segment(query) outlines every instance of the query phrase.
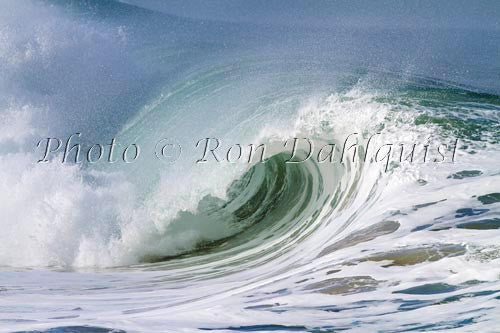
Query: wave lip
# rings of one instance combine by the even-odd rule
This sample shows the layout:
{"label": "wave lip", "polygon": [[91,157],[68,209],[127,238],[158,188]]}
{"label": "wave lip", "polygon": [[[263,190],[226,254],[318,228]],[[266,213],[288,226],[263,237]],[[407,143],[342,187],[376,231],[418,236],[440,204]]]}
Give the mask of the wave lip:
{"label": "wave lip", "polygon": [[[0,320],[3,329],[11,331],[111,330],[160,332],[204,329],[328,331],[339,329],[383,331],[466,329],[486,331],[497,323],[499,279],[498,212],[500,100],[495,66],[459,56],[466,47],[494,58],[497,43],[487,32],[396,31],[362,30],[297,29],[181,18],[109,1],[6,1],[0,16],[0,204],[0,244]],[[66,137],[76,132],[86,133],[83,144],[115,137],[121,142],[134,142],[153,150],[159,137],[173,137],[195,157],[196,139],[216,137],[226,142],[262,142],[270,145],[265,163],[197,164],[181,157],[175,164],[158,161],[150,151],[141,163],[65,164],[54,162],[37,165],[32,144],[45,137]],[[288,163],[281,144],[289,138],[310,138],[319,147],[328,142],[341,146],[352,132],[365,141],[377,132],[376,143],[392,143],[395,155],[403,142],[427,145],[458,139],[456,161],[402,163],[397,156],[380,169],[362,144],[350,150],[344,163],[325,163],[312,158],[302,163]],[[415,56],[415,45],[425,45],[427,51]],[[459,37],[475,42],[455,43]],[[300,149],[299,159],[308,153]]]}

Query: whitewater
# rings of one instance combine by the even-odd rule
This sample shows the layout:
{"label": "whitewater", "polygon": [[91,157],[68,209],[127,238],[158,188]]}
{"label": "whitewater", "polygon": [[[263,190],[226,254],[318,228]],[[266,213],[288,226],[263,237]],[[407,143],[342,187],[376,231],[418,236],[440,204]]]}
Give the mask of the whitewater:
{"label": "whitewater", "polygon": [[[0,8],[0,332],[338,332],[395,332],[418,331],[499,332],[500,322],[500,85],[499,30],[388,27],[275,25],[187,17],[128,3],[111,1],[7,1]],[[230,161],[228,150],[235,145],[266,145],[265,160]],[[107,144],[116,139],[118,160],[89,163],[89,148],[96,143]],[[64,159],[64,143],[73,134],[82,147],[82,163]],[[183,148],[174,161],[158,158],[158,144],[163,139]],[[215,137],[220,145],[220,161],[202,153],[199,140]],[[297,137],[304,143],[295,153],[301,163],[290,163],[290,144]],[[336,163],[330,163],[317,150],[332,144]],[[120,161],[130,143],[140,147],[140,158],[132,162],[134,148]],[[59,150],[48,153],[51,138],[61,138]],[[309,159],[307,142],[317,147]]]}

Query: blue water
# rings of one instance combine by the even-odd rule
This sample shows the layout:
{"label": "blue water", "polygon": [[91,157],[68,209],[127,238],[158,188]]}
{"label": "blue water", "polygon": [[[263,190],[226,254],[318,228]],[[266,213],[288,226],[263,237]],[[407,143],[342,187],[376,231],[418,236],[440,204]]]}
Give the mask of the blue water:
{"label": "blue water", "polygon": [[[0,332],[319,332],[494,331],[499,324],[500,266],[499,227],[500,197],[500,38],[498,4],[492,1],[466,2],[351,2],[217,1],[211,2],[8,0],[0,3],[0,228]],[[294,138],[308,138],[316,150],[304,163],[286,163],[290,155],[282,144]],[[94,144],[108,145],[116,139],[116,162],[89,163],[87,153]],[[245,158],[250,144],[266,146],[265,162],[231,162],[236,144],[242,145]],[[158,159],[157,143],[169,141],[183,148],[177,160]],[[215,137],[221,146],[201,164],[203,149],[196,142]],[[64,142],[77,133],[72,142],[80,144],[82,158],[76,163],[73,149],[64,161]],[[124,148],[132,144],[140,147],[140,158],[125,164]],[[333,161],[320,161],[319,149],[335,144]],[[44,145],[61,139],[61,147],[44,158]],[[360,144],[342,157],[342,147],[349,139]],[[387,159],[379,161],[375,152],[390,148]],[[303,145],[295,158],[305,158],[308,149]],[[414,162],[407,158],[416,143]]]}

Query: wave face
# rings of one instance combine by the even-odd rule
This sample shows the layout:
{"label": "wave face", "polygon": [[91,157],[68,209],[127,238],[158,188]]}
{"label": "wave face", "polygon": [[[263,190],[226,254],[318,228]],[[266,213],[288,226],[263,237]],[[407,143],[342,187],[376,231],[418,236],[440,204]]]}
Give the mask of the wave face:
{"label": "wave face", "polygon": [[[498,31],[461,31],[414,29],[286,26],[184,18],[112,1],[4,1],[0,17],[0,207],[2,211],[0,242],[0,331],[131,332],[196,331],[200,330],[329,332],[339,330],[395,332],[451,329],[489,331],[499,324],[498,307],[500,288],[500,217],[500,104]],[[108,144],[112,137],[122,144],[135,143],[144,148],[137,163],[60,163],[61,153],[49,163],[37,163],[43,151],[34,149],[40,138],[66,138],[79,131],[81,145]],[[315,156],[302,163],[284,163],[291,157],[281,144],[294,138],[310,138],[315,147],[333,144],[340,148],[352,133],[363,143],[377,133],[372,149],[391,143],[391,163],[376,162],[366,145],[349,151],[343,163],[320,162]],[[219,138],[221,157],[231,145],[266,144],[266,163],[194,162],[203,155],[196,141],[205,138]],[[154,158],[155,144],[162,138],[172,138],[184,148],[177,163],[166,163]],[[408,147],[418,142],[414,163],[397,160],[402,146]],[[456,162],[441,161],[436,148],[444,142],[448,159],[456,141]],[[470,49],[483,51],[480,62]],[[431,161],[423,162],[426,144]],[[302,147],[297,158],[305,158],[307,151]]]}

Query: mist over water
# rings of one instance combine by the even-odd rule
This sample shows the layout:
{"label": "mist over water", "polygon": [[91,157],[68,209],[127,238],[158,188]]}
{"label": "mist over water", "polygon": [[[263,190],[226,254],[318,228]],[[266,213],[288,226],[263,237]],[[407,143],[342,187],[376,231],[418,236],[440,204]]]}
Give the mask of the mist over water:
{"label": "mist over water", "polygon": [[[379,6],[361,0],[348,5],[334,2],[234,2],[86,1],[20,1],[3,1],[0,7],[0,240],[0,331],[108,332],[113,329],[131,332],[197,331],[201,330],[326,332],[340,330],[388,332],[446,330],[493,332],[498,323],[499,280],[500,86],[498,3],[483,1],[472,4],[451,2],[414,4],[386,1]],[[387,166],[363,161],[366,145],[350,151],[345,163],[320,163],[314,158],[298,164],[289,163],[281,143],[294,138],[308,138],[318,146],[331,143],[340,148],[353,132],[364,142],[377,133],[370,150],[391,142],[393,158]],[[66,138],[75,133],[82,133],[75,141],[83,145],[119,143],[118,152],[131,142],[141,146],[141,159],[133,163],[61,163],[62,147],[48,163],[36,163],[44,155],[38,141],[49,138]],[[222,157],[231,145],[267,144],[266,163],[195,162],[202,152],[195,144],[202,138],[219,138]],[[456,161],[436,161],[436,150],[424,164],[422,150],[417,151],[414,163],[397,162],[401,144],[435,147],[444,142],[448,158],[457,139]],[[182,156],[173,164],[155,158],[155,144],[164,137],[183,146]]]}

